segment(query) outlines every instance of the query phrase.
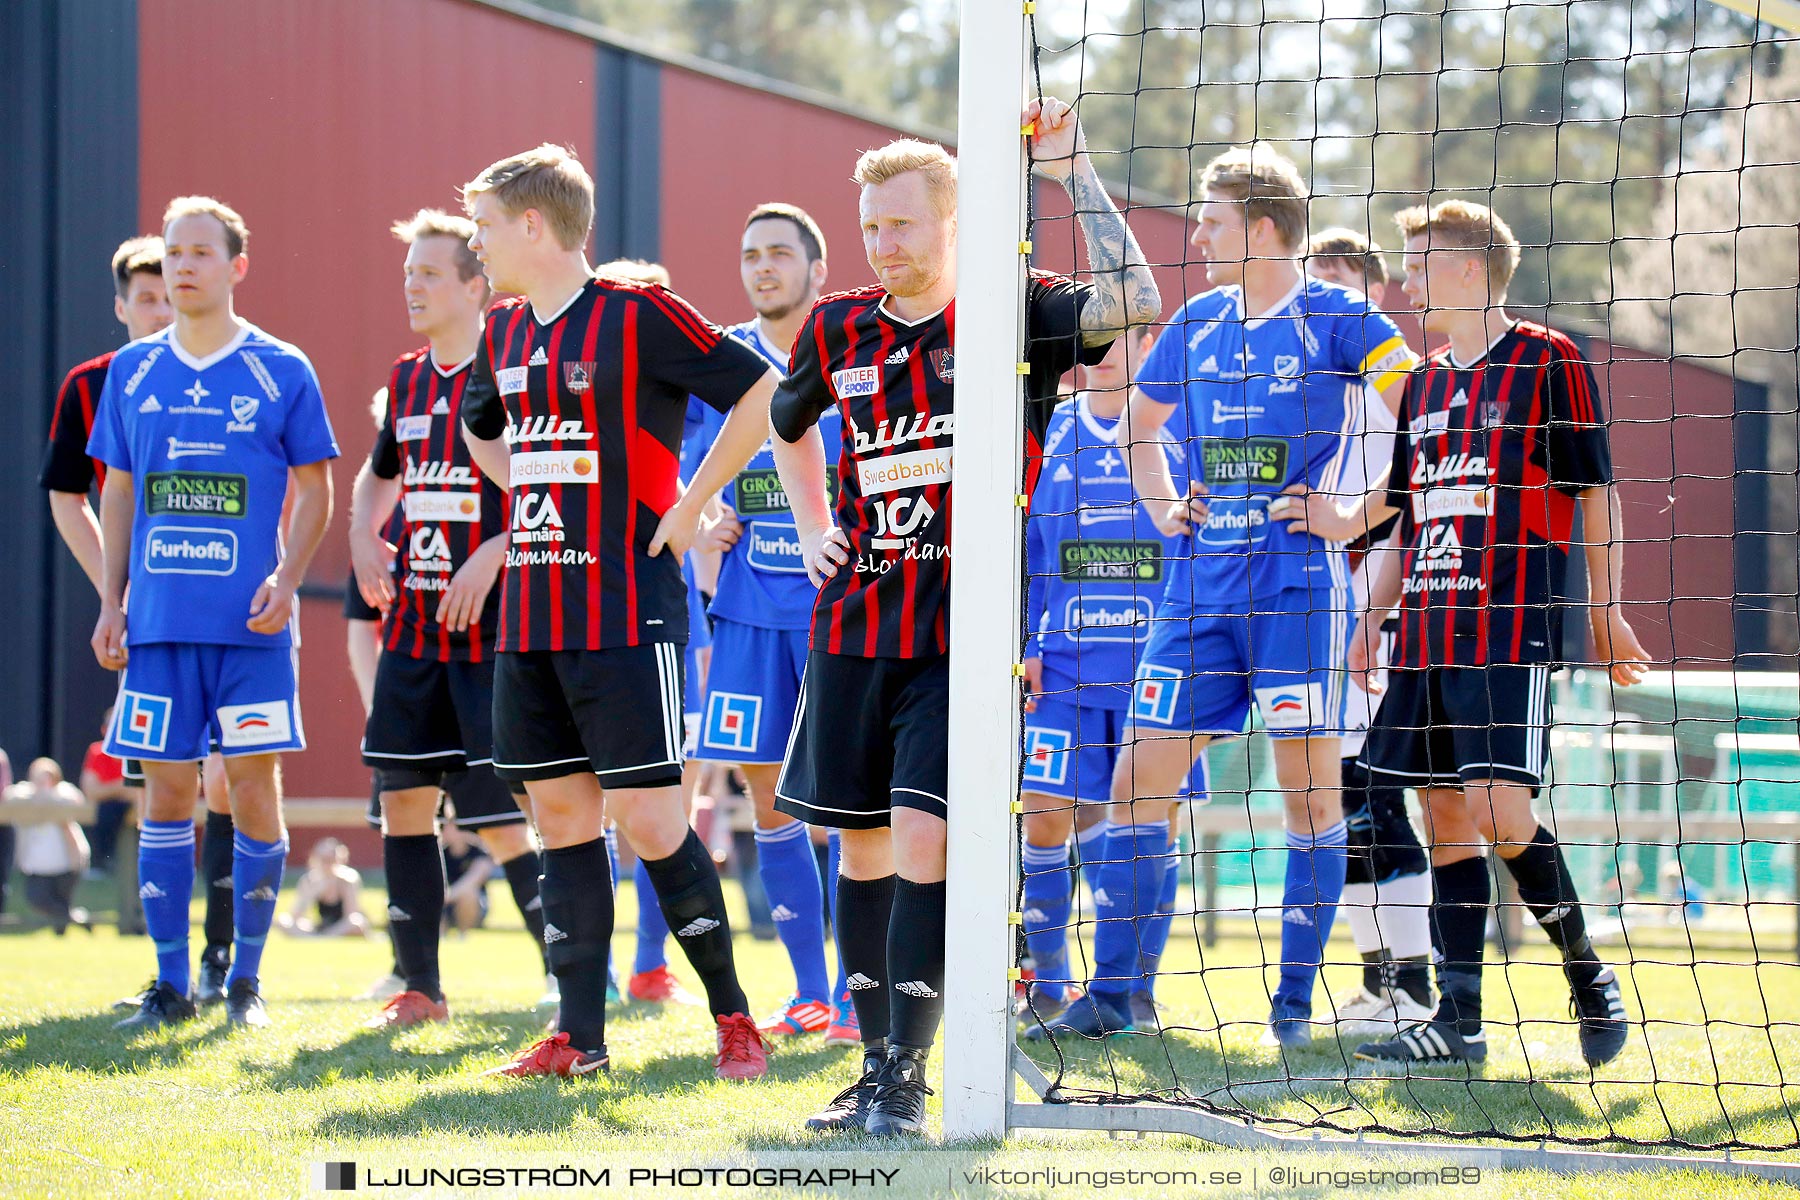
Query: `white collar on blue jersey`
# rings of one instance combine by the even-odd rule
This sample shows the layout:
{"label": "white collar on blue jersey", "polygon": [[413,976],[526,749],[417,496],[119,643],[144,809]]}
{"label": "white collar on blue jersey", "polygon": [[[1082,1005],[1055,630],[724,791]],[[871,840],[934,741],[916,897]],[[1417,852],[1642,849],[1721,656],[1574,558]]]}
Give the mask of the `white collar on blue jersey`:
{"label": "white collar on blue jersey", "polygon": [[240,320],[238,331],[226,345],[204,358],[196,358],[183,347],[172,323],[168,328],[168,342],[175,357],[194,371],[202,371],[223,360],[238,351],[249,337],[253,327],[248,323]]}
{"label": "white collar on blue jersey", "polygon": [[[1254,317],[1245,316],[1244,325],[1246,329],[1256,328],[1262,323],[1275,317],[1289,307],[1299,295],[1305,291],[1311,279],[1303,271],[1300,278],[1286,295],[1264,312]],[[1245,294],[1240,287],[1237,294],[1238,304],[1241,312],[1245,303]]]}
{"label": "white collar on blue jersey", "polygon": [[788,353],[768,339],[763,332],[760,318],[755,318],[749,324],[749,332],[763,350],[765,357],[784,362],[788,360]]}
{"label": "white collar on blue jersey", "polygon": [[1089,394],[1085,389],[1077,393],[1075,406],[1077,415],[1093,436],[1104,444],[1116,444],[1120,422],[1116,419],[1110,428],[1102,424],[1100,419],[1092,412],[1089,401]]}

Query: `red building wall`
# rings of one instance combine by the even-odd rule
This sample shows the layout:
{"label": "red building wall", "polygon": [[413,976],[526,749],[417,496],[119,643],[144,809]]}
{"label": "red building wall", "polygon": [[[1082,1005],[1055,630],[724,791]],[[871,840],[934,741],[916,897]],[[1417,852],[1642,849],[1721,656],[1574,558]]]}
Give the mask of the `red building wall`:
{"label": "red building wall", "polygon": [[[305,350],[319,374],[343,457],[336,463],[337,514],[309,574],[309,584],[340,588],[347,573],[346,519],[351,481],[374,439],[368,404],[395,356],[417,345],[406,324],[400,289],[402,249],[388,233],[389,223],[426,205],[457,210],[457,187],[503,154],[546,141],[593,146],[595,49],[588,40],[475,5],[436,0],[310,0],[305,4],[241,4],[210,0],[140,0],[140,209],[144,229],[156,229],[167,200],[183,193],[215,194],[241,211],[251,230],[249,275],[237,293],[239,314]],[[302,701],[311,750],[287,763],[288,789],[294,795],[352,795],[367,791],[367,774],[356,755],[363,716],[348,673],[342,621],[336,600],[312,599],[302,604]]]}

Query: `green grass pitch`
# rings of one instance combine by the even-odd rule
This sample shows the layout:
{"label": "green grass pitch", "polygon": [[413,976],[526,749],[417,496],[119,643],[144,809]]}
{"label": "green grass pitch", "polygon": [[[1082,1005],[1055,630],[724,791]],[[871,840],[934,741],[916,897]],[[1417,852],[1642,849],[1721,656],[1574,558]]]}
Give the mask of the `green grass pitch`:
{"label": "green grass pitch", "polygon": [[[454,1020],[390,1035],[361,1028],[373,1005],[351,999],[386,969],[386,941],[271,941],[262,980],[275,1026],[255,1033],[227,1034],[217,1009],[178,1031],[129,1040],[111,1031],[110,1001],[140,985],[153,968],[148,940],[29,931],[0,939],[0,1196],[267,1196],[312,1194],[311,1164],[326,1161],[546,1165],[577,1158],[689,1163],[793,1151],[825,1164],[889,1162],[898,1148],[855,1139],[816,1141],[798,1123],[850,1079],[852,1054],[810,1041],[779,1046],[765,1081],[733,1086],[711,1078],[712,1026],[702,1010],[625,1007],[609,1023],[614,1074],[603,1080],[514,1082],[478,1078],[538,1035],[536,954],[497,888],[495,927],[444,943],[444,973]],[[1800,969],[1718,953],[1719,965],[1625,969],[1628,1004],[1652,1023],[1608,1073],[1619,1079],[1658,1075],[1692,1084],[1590,1086],[1575,1050],[1559,973],[1541,960],[1491,971],[1489,1016],[1509,1020],[1514,1000],[1528,1018],[1517,1033],[1496,1021],[1486,1081],[1371,1079],[1286,1082],[1274,1052],[1255,1045],[1265,986],[1257,940],[1242,929],[1206,952],[1204,978],[1195,939],[1177,928],[1163,992],[1170,1035],[1064,1047],[1068,1086],[1166,1094],[1178,1076],[1186,1092],[1295,1120],[1317,1110],[1347,1124],[1373,1117],[1415,1127],[1426,1113],[1444,1129],[1490,1120],[1503,1129],[1598,1133],[1724,1137],[1727,1119],[1745,1141],[1792,1141],[1800,1068],[1800,1036],[1767,1020],[1800,1021]],[[1094,1134],[1021,1133],[1003,1146],[979,1145],[883,1195],[1072,1196],[1070,1187],[989,1187],[958,1173],[971,1162],[1019,1170],[1046,1165],[1260,1171],[1260,1195],[1337,1195],[1334,1186],[1271,1187],[1268,1170],[1366,1167],[1371,1156],[1222,1152],[1181,1137],[1121,1141]],[[1777,1184],[1710,1175],[1556,1177],[1521,1170],[1454,1192],[1472,1197],[1619,1196],[1622,1187],[1655,1188],[1660,1198],[1792,1195]],[[759,1013],[778,1003],[792,979],[779,944],[739,937],[739,968]],[[1289,1061],[1296,1076],[1343,1075],[1344,1050],[1327,1039]],[[1253,1195],[1246,1183],[1156,1194]],[[1358,1195],[1434,1195],[1441,1187],[1362,1188]],[[1667,941],[1639,957],[1674,958],[1686,950]],[[1703,1012],[1712,1022],[1711,1050],[1691,1023]],[[1350,986],[1352,970],[1329,971],[1330,987]],[[629,927],[615,940],[615,953],[630,957]],[[1528,1055],[1539,1084],[1522,1085]],[[1745,1086],[1712,1089],[1714,1074]],[[371,890],[366,907],[380,913],[383,897]],[[1056,1053],[1038,1048],[1035,1058],[1053,1067]],[[635,912],[627,884],[619,912]]]}

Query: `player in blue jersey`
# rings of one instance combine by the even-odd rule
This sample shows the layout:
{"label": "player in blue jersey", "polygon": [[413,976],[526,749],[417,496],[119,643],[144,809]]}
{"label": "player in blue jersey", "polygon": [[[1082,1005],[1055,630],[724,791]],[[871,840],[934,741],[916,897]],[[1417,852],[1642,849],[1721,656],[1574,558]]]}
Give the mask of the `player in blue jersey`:
{"label": "player in blue jersey", "polygon": [[[1123,420],[1134,486],[1164,533],[1184,538],[1136,675],[1130,721],[1133,735],[1114,772],[1115,822],[1135,826],[1134,861],[1147,862],[1167,853],[1167,801],[1208,739],[1242,733],[1254,704],[1272,738],[1276,772],[1283,792],[1289,854],[1282,904],[1281,966],[1266,1041],[1292,1047],[1309,1043],[1312,990],[1345,879],[1345,833],[1340,796],[1339,738],[1343,722],[1350,577],[1341,542],[1288,524],[1311,511],[1310,491],[1334,501],[1343,462],[1358,432],[1365,385],[1375,386],[1393,409],[1413,357],[1396,327],[1358,292],[1305,277],[1298,260],[1306,238],[1307,192],[1296,166],[1265,145],[1228,150],[1205,168],[1193,242],[1214,287],[1188,301],[1144,361]],[[1185,498],[1177,498],[1160,443],[1149,435],[1178,408],[1185,410],[1190,476]]]}
{"label": "player in blue jersey", "polygon": [[[1048,425],[1027,528],[1029,637],[1024,660],[1027,688],[1024,752],[1023,925],[1035,980],[1019,1014],[1031,1039],[1053,1029],[1097,1033],[1099,1012],[1129,1008],[1136,1027],[1153,1027],[1155,970],[1171,926],[1178,874],[1172,853],[1145,867],[1160,869],[1150,918],[1132,922],[1134,871],[1130,845],[1111,846],[1107,807],[1137,660],[1163,587],[1172,548],[1134,497],[1117,434],[1133,366],[1148,351],[1154,332],[1145,328],[1118,339],[1101,362],[1083,368],[1084,390],[1056,407]],[[1095,906],[1094,963],[1087,987],[1097,1004],[1072,1004],[1081,993],[1069,973],[1067,947],[1073,889],[1069,844],[1072,834]],[[1186,463],[1183,445],[1165,443],[1178,474]],[[1204,758],[1193,779],[1204,798]]]}
{"label": "player in blue jersey", "polygon": [[[297,691],[295,648],[296,592],[328,524],[332,499],[328,462],[338,454],[315,373],[303,353],[237,317],[231,295],[248,270],[246,226],[237,212],[209,197],[184,197],[171,202],[164,216],[164,275],[176,315],[173,327],[122,348],[111,364],[89,450],[111,469],[102,495],[103,601],[92,644],[103,667],[124,670],[106,751],[142,761],[146,779],[139,857],[140,892],[157,959],[157,979],[123,1029],[152,1028],[191,1017],[188,915],[195,872],[193,819],[200,762],[215,742],[224,756],[234,822],[235,953],[225,989],[229,1024],[267,1025],[257,977],[288,850],[280,803],[279,752],[305,748]],[[280,521],[292,474],[293,501],[284,550]]]}
{"label": "player in blue jersey", "polygon": [[[720,509],[695,545],[719,555],[717,586],[709,607],[714,642],[695,754],[698,760],[738,765],[754,804],[758,870],[777,930],[795,971],[795,991],[759,1028],[767,1037],[824,1033],[829,1044],[857,1045],[861,1040],[844,978],[828,980],[824,947],[823,888],[808,825],[774,809],[774,791],[794,721],[816,590],[808,580],[798,535],[767,441],[719,498]],[[785,374],[792,345],[827,279],[826,241],[814,218],[792,204],[764,203],[748,213],[740,245],[740,274],[756,318],[727,330]],[[708,408],[693,454],[704,455],[723,420]],[[820,426],[827,446],[841,441],[841,416],[835,408],[822,415]]]}

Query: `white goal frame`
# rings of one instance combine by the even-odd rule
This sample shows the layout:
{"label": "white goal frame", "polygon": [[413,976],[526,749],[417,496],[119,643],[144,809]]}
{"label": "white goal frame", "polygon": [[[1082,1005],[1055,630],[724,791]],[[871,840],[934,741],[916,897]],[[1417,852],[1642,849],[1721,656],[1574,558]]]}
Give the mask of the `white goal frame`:
{"label": "white goal frame", "polygon": [[[1664,1171],[1683,1168],[1750,1174],[1800,1184],[1800,1165],[1743,1159],[1573,1150],[1533,1143],[1493,1146],[1338,1135],[1277,1133],[1237,1116],[1166,1104],[1069,1102],[1016,1046],[1012,1017],[1017,891],[1022,593],[1024,285],[1031,247],[1024,237],[1028,180],[1020,116],[1030,78],[1032,0],[963,0],[961,7],[957,285],[957,413],[950,634],[952,660],[948,742],[948,854],[943,1119],[945,1141],[1004,1140],[1010,1131],[1023,1128],[1181,1134],[1238,1149],[1356,1151],[1497,1169],[1538,1169],[1560,1173]],[[1795,0],[1758,0],[1768,21],[1788,17]],[[1014,1093],[1021,1079],[1031,1094],[1023,1100]]]}

